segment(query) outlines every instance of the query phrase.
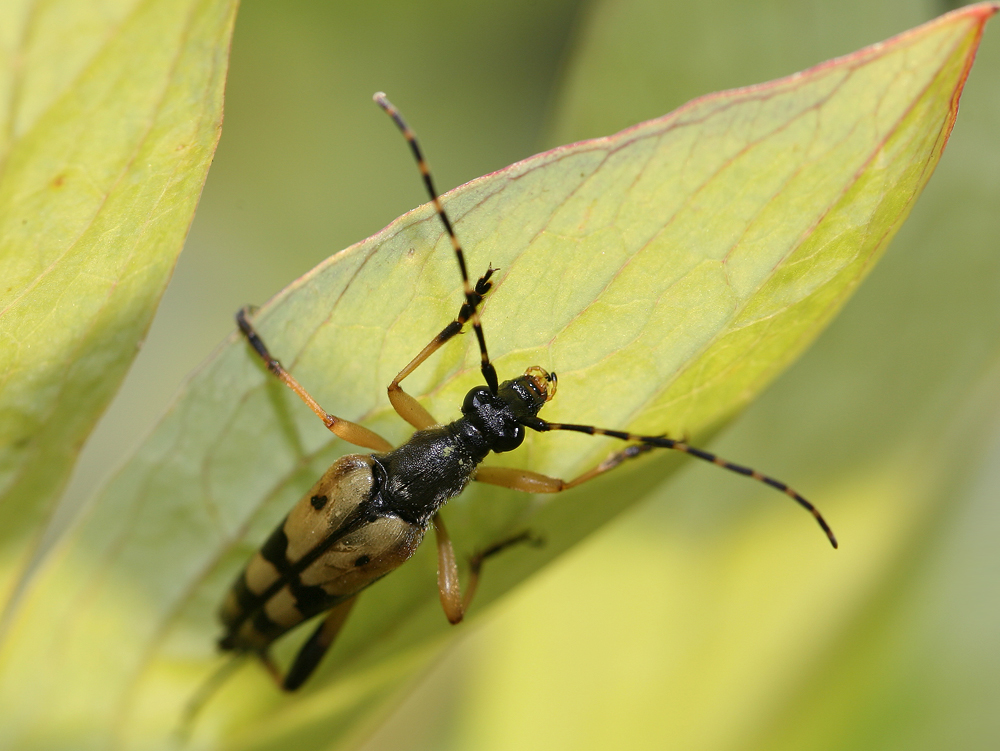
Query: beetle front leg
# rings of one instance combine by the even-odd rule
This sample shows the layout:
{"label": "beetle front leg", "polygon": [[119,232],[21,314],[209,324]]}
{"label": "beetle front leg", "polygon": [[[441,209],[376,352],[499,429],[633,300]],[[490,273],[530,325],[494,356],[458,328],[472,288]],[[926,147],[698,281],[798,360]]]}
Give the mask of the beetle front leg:
{"label": "beetle front leg", "polygon": [[[417,429],[425,429],[438,423],[416,399],[402,389],[401,382],[443,345],[461,332],[465,324],[477,309],[483,298],[492,286],[490,279],[495,270],[490,266],[487,271],[477,282],[472,293],[473,306],[467,302],[463,303],[458,316],[424,347],[395,377],[388,387],[389,400],[397,414]],[[488,360],[483,360],[491,369]]]}

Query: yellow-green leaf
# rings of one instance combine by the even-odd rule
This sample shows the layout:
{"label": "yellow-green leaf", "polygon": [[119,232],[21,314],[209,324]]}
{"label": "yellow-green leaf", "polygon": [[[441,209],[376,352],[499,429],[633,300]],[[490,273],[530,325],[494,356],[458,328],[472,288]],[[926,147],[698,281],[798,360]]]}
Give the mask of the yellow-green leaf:
{"label": "yellow-green leaf", "polygon": [[[543,415],[553,419],[703,436],[741,406],[810,341],[884,248],[932,170],[952,124],[959,92],[990,6],[953,15],[877,47],[790,79],[700,100],[671,115],[604,140],[558,149],[456,190],[448,197],[474,271],[500,265],[500,283],[485,305],[484,324],[500,373],[508,377],[534,362],[560,372],[560,393]],[[295,399],[270,380],[245,345],[234,338],[193,380],[145,446],[101,495],[90,517],[41,574],[0,653],[0,699],[16,719],[2,731],[22,746],[102,746],[113,734],[123,747],[148,747],[173,731],[181,708],[210,669],[215,608],[236,569],[333,455],[345,452]],[[455,263],[431,212],[424,208],[405,216],[377,236],[330,259],[267,306],[259,317],[263,336],[327,409],[400,439],[408,432],[386,407],[384,384],[458,309]],[[235,747],[321,747],[353,730],[371,703],[426,653],[428,640],[448,630],[435,599],[432,551],[425,547],[412,562],[366,594],[308,693],[285,701],[255,665],[241,671],[206,709],[197,732],[207,738],[221,733]],[[498,490],[471,489],[445,511],[454,537],[464,553],[495,540],[510,530],[527,527],[548,539],[545,549],[515,549],[489,564],[477,609],[642,494],[676,464],[660,456],[564,497],[533,499]],[[465,389],[478,381],[474,343],[468,338],[444,351],[406,383],[440,419],[451,419]],[[591,465],[613,446],[583,436],[545,435],[503,461],[566,476]],[[826,545],[805,514],[799,513],[800,534]],[[784,497],[770,498],[788,516],[798,512]]]}
{"label": "yellow-green leaf", "polygon": [[[732,485],[729,477],[692,468],[651,495],[650,502],[573,552],[510,598],[410,691],[407,702],[364,748],[506,749],[526,747],[578,751],[613,748],[730,751],[1000,748],[996,707],[1000,701],[1000,592],[994,581],[1000,566],[1000,473],[1000,252],[1000,172],[1000,46],[993,27],[986,34],[961,102],[961,114],[940,166],[884,259],[814,346],[731,426],[712,448],[769,467],[813,492],[844,541],[836,556],[825,555],[775,506],[760,514],[767,489]],[[595,4],[580,35],[563,89],[561,138],[578,138],[637,118],[648,105],[636,91],[669,96],[698,84],[747,80],[821,50],[840,49],[934,9],[902,1],[874,4],[845,0],[821,5],[749,4],[734,0],[678,6],[651,0],[606,0]]]}
{"label": "yellow-green leaf", "polygon": [[0,16],[0,286],[0,548],[0,611],[21,575],[48,510],[67,478],[81,445],[119,385],[147,329],[190,224],[220,132],[223,90],[235,3],[230,0],[120,0],[99,4],[66,1],[41,4],[22,1],[4,3]]}

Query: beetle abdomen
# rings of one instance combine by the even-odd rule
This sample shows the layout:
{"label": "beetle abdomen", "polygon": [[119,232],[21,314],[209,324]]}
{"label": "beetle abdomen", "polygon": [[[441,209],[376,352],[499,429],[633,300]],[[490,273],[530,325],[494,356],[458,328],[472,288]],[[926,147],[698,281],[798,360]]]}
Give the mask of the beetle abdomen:
{"label": "beetle abdomen", "polygon": [[425,529],[392,515],[377,514],[374,498],[373,458],[365,455],[351,455],[340,458],[296,505],[237,578],[219,614],[228,631],[219,644],[225,649],[260,650],[301,622],[349,598],[408,559],[422,540]]}

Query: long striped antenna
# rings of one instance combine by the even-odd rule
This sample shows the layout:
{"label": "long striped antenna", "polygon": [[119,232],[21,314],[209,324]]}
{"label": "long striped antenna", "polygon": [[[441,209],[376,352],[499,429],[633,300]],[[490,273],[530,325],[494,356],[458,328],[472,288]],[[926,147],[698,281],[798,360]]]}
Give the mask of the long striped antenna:
{"label": "long striped antenna", "polygon": [[498,378],[494,367],[489,359],[484,335],[477,306],[481,299],[470,282],[463,250],[450,221],[443,207],[433,183],[429,168],[414,133],[406,123],[395,106],[390,103],[384,92],[377,92],[372,98],[393,120],[407,141],[418,165],[426,188],[436,211],[442,222],[449,237],[458,262],[462,278],[467,307],[463,308],[463,316],[467,311],[477,338],[481,354],[481,371],[491,391],[495,396],[498,392]]}
{"label": "long striped antenna", "polygon": [[600,435],[651,446],[680,451],[738,474],[755,480],[785,493],[812,514],[835,549],[839,546],[833,531],[815,506],[797,492],[784,483],[750,468],[730,462],[704,450],[691,446],[684,442],[660,436],[643,436],[621,431],[604,429],[585,425],[553,423],[536,418],[525,425],[540,432],[553,431],[572,431],[595,435]]}

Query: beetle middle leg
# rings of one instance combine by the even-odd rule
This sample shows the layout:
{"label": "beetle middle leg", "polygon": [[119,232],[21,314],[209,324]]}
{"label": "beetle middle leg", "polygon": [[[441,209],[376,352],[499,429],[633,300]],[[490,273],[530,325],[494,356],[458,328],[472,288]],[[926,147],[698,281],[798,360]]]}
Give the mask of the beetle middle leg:
{"label": "beetle middle leg", "polygon": [[248,308],[245,307],[238,312],[236,318],[237,324],[249,343],[264,362],[268,370],[300,397],[324,423],[329,430],[339,437],[355,445],[381,452],[391,451],[393,447],[388,441],[372,431],[362,426],[327,413],[304,388],[288,372],[277,359],[272,356],[261,338],[247,318]]}
{"label": "beetle middle leg", "polygon": [[571,488],[617,466],[623,460],[639,454],[630,451],[640,452],[652,448],[662,448],[682,452],[719,467],[769,486],[787,495],[812,515],[823,531],[834,548],[838,547],[838,542],[832,530],[818,509],[803,496],[783,482],[745,466],[733,463],[705,450],[691,446],[687,442],[660,436],[639,435],[624,431],[606,429],[588,425],[552,423],[536,418],[525,425],[540,432],[555,431],[570,431],[637,442],[611,457],[600,465],[569,482],[525,470],[489,467],[478,469],[475,479],[481,481],[525,492],[544,493],[554,493]]}
{"label": "beetle middle leg", "polygon": [[575,487],[617,467],[625,461],[636,457],[653,449],[653,445],[635,444],[615,453],[592,469],[569,481],[522,469],[501,467],[479,467],[474,479],[478,481],[524,492],[537,493],[556,493]]}

